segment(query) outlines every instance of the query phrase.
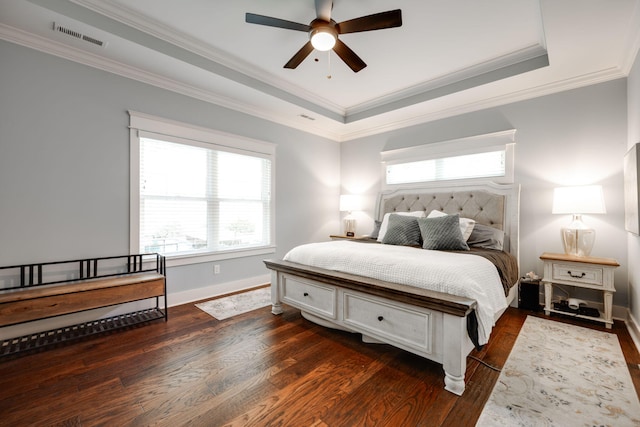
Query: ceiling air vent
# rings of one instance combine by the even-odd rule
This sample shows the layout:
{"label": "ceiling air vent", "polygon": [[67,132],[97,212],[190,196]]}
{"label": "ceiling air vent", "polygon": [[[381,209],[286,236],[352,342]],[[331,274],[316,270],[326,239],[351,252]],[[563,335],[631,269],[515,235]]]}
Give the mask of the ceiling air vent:
{"label": "ceiling air vent", "polygon": [[75,38],[92,44],[101,47],[106,48],[107,42],[98,39],[94,37],[89,36],[82,33],[69,28],[70,27],[60,25],[54,22],[53,26],[53,30],[57,32],[62,33]]}

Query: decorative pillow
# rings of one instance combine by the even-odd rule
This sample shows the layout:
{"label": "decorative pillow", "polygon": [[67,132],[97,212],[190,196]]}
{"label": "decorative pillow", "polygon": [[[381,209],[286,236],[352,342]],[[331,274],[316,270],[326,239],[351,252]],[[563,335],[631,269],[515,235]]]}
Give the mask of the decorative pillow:
{"label": "decorative pillow", "polygon": [[[461,232],[465,241],[469,239],[475,224],[475,220],[467,218],[460,218],[460,226]],[[427,217],[430,218],[439,217],[449,215],[445,213],[437,210],[432,210]]]}
{"label": "decorative pillow", "polygon": [[[382,242],[383,238],[387,231],[389,218],[392,213],[388,213],[384,215],[380,228],[377,240],[378,242]],[[424,211],[415,211],[411,212],[397,212],[392,214],[406,216],[420,217],[424,217],[425,215]]]}
{"label": "decorative pillow", "polygon": [[382,221],[376,220],[374,220],[374,226],[373,230],[370,234],[369,237],[373,239],[377,239],[379,234]]}
{"label": "decorative pillow", "polygon": [[467,243],[470,246],[490,249],[503,250],[504,235],[503,231],[492,227],[481,224],[476,224]]}
{"label": "decorative pillow", "polygon": [[418,222],[418,218],[412,216],[393,214],[391,214],[388,221],[388,228],[382,241],[383,244],[411,246],[421,246],[421,231]]}
{"label": "decorative pillow", "polygon": [[417,219],[423,241],[423,249],[439,250],[470,250],[463,237],[460,227],[459,214],[429,218],[421,218]]}

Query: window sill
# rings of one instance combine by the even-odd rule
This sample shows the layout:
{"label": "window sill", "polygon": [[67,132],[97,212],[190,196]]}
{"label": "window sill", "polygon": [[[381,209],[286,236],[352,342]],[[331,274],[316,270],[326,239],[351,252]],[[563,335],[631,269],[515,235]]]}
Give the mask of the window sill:
{"label": "window sill", "polygon": [[277,247],[273,246],[268,246],[266,247],[241,249],[217,252],[212,252],[195,254],[177,255],[166,255],[166,261],[167,267],[172,267],[186,265],[209,262],[238,258],[248,257],[275,253]]}

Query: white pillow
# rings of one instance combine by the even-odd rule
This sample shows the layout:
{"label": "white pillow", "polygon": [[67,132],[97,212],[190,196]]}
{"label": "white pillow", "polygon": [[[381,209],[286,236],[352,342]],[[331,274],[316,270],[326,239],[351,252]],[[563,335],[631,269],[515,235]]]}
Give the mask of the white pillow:
{"label": "white pillow", "polygon": [[[388,227],[389,217],[392,213],[388,213],[384,215],[380,228],[377,240],[378,242],[382,242],[382,240],[387,231]],[[401,215],[418,217],[420,218],[425,217],[424,211],[414,211],[410,212],[392,212],[395,214]]]}
{"label": "white pillow", "polygon": [[[460,229],[464,239],[466,241],[468,240],[473,230],[475,224],[475,220],[460,217],[459,224],[460,222]],[[449,214],[436,210],[432,210],[427,217],[428,218],[447,216]]]}

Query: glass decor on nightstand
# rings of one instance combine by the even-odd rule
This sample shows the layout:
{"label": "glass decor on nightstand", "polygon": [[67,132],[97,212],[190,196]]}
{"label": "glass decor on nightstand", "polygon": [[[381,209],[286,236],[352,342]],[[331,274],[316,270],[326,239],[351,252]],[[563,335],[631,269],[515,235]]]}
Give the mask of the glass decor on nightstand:
{"label": "glass decor on nightstand", "polygon": [[582,220],[582,215],[578,214],[573,214],[573,221],[566,227],[562,227],[561,232],[562,240],[565,253],[578,256],[589,256],[593,247],[595,240],[595,230],[587,226]]}
{"label": "glass decor on nightstand", "polygon": [[589,257],[595,241],[595,230],[586,225],[582,220],[582,214],[602,214],[606,213],[602,187],[598,185],[593,186],[563,187],[554,188],[554,196],[552,214],[573,214],[572,222],[567,226],[561,228],[561,235],[565,253],[571,255],[582,257]]}
{"label": "glass decor on nightstand", "polygon": [[360,197],[353,195],[340,195],[340,205],[339,209],[343,212],[347,212],[347,214],[343,220],[344,222],[344,235],[351,237],[355,236],[356,230],[356,220],[353,216],[351,212],[361,210]]}

